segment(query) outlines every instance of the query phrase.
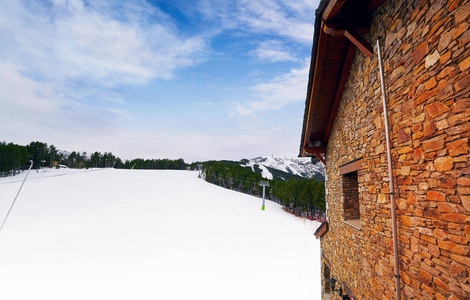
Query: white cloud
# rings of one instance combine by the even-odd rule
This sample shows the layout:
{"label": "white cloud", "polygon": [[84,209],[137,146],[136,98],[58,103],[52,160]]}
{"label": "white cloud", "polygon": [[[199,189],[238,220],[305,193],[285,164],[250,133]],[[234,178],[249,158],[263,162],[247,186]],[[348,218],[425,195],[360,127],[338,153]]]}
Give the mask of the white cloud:
{"label": "white cloud", "polygon": [[259,33],[279,36],[307,44],[312,43],[313,33],[314,11],[317,6],[319,1],[309,1],[305,0],[301,1],[281,0],[260,0],[256,1],[246,0],[239,0],[235,2],[222,2],[214,0],[203,0],[199,6],[200,9],[205,16],[212,19],[217,20],[224,26],[228,28],[242,28],[247,31]]}
{"label": "white cloud", "polygon": [[268,61],[272,62],[276,62],[289,61],[296,62],[299,60],[295,56],[278,41],[266,41],[260,43],[258,48],[254,52],[258,58]]}
{"label": "white cloud", "polygon": [[241,116],[254,116],[256,112],[281,109],[290,104],[297,103],[305,101],[309,68],[308,64],[305,64],[304,66],[298,69],[293,69],[289,72],[275,77],[269,81],[252,86],[249,90],[252,92],[250,101],[240,102],[242,101],[237,101],[233,102],[235,111]]}
{"label": "white cloud", "polygon": [[91,107],[66,98],[62,95],[57,93],[52,85],[46,82],[36,80],[21,74],[21,67],[10,64],[0,64],[0,117],[4,125],[0,127],[0,138],[17,143],[28,143],[33,140],[49,141],[55,137],[78,139],[77,136],[111,134],[116,131],[118,121],[121,121],[126,118],[131,118],[128,114],[116,109]]}
{"label": "white cloud", "polygon": [[19,65],[23,65],[28,74],[48,80],[60,80],[64,81],[76,79],[105,86],[113,86],[124,83],[141,84],[156,78],[170,79],[176,70],[185,66],[193,65],[199,61],[207,47],[206,40],[202,37],[183,37],[168,17],[144,2],[136,2],[120,5],[118,1],[100,1],[85,4],[80,0],[68,1],[55,0],[51,3],[16,1],[0,1],[0,44],[9,46],[1,49],[1,58]]}

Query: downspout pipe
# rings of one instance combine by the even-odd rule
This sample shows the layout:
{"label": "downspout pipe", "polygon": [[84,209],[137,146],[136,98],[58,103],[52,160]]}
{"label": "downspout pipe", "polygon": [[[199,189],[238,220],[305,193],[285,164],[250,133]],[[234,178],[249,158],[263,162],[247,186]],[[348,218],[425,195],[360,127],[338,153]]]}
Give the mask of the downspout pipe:
{"label": "downspout pipe", "polygon": [[389,178],[389,186],[391,205],[392,228],[393,232],[393,243],[395,266],[396,295],[396,299],[401,300],[400,281],[399,267],[398,246],[397,236],[396,213],[396,208],[393,176],[392,165],[391,148],[389,132],[388,114],[387,105],[387,100],[386,96],[384,74],[382,58],[380,43],[380,39],[377,39],[378,60],[379,64],[380,72],[381,86],[383,106],[385,128],[387,151],[388,164]]}

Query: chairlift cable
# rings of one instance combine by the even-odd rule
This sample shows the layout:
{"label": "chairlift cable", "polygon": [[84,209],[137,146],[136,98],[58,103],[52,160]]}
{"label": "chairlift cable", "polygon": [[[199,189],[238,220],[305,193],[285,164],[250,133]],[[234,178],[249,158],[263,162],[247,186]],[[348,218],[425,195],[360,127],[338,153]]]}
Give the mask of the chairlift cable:
{"label": "chairlift cable", "polygon": [[0,228],[0,232],[1,232],[12,209],[22,188],[26,180],[33,165],[33,161],[31,160],[30,162],[31,164],[25,177],[14,199],[14,200],[11,205],[7,214],[4,219]]}

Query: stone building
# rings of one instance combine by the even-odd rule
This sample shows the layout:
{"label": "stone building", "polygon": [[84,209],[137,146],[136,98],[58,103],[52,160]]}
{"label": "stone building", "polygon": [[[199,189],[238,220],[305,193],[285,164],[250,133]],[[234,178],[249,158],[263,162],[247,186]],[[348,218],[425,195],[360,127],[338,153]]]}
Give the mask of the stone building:
{"label": "stone building", "polygon": [[[315,156],[327,165],[327,221],[315,234],[321,239],[323,299],[470,299],[470,68],[470,0],[381,0],[322,0],[316,12],[314,40],[300,151],[300,156]],[[386,107],[383,107],[378,38],[382,55]],[[389,177],[389,166],[386,126],[390,137],[390,169],[393,175]]]}

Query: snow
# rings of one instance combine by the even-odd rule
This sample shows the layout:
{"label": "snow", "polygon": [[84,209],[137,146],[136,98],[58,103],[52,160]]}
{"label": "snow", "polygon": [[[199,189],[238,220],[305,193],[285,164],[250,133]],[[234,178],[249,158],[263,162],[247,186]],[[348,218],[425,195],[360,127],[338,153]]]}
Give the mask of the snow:
{"label": "snow", "polygon": [[319,173],[325,176],[325,170],[321,163],[314,164],[311,162],[311,158],[284,158],[272,156],[262,156],[264,157],[259,157],[249,160],[246,164],[242,165],[246,167],[251,167],[254,172],[254,166],[257,165],[261,168],[263,177],[268,179],[272,179],[272,175],[266,167],[307,178],[312,178]]}
{"label": "snow", "polygon": [[[197,178],[197,172],[99,169],[89,170],[63,169],[31,172],[0,235],[0,293],[3,299],[281,299],[320,299],[320,243],[312,236],[319,223],[297,218],[283,211],[278,204],[267,200],[265,212],[261,210],[262,200],[257,198],[221,188]],[[0,215],[2,220],[13,200],[24,177],[24,173],[13,177],[0,178]]]}

